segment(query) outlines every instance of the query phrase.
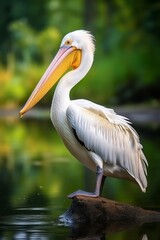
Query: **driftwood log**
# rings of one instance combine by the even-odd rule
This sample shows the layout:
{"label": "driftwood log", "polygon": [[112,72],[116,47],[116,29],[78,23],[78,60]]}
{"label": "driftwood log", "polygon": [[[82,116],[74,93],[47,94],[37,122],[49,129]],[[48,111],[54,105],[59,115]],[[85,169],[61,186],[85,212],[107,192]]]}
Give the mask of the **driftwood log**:
{"label": "driftwood log", "polygon": [[121,203],[104,198],[101,197],[95,198],[80,196],[76,196],[78,197],[73,198],[72,203],[69,209],[65,213],[60,216],[60,221],[71,227],[72,231],[78,235],[90,235],[106,233],[111,233],[120,231],[125,230],[129,228],[137,226],[141,226],[142,224],[147,223],[160,222],[160,212],[153,211],[130,205]]}

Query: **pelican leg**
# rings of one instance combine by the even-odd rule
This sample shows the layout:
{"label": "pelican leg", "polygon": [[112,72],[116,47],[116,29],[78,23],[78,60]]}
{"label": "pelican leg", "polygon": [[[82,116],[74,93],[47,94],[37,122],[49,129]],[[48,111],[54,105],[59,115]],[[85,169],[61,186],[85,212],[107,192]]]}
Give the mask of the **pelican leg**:
{"label": "pelican leg", "polygon": [[84,191],[82,190],[78,190],[74,192],[69,195],[68,194],[68,198],[74,198],[74,197],[79,195],[83,196],[94,197],[98,197],[100,194],[102,190],[105,178],[105,176],[103,176],[103,169],[98,166],[96,172],[97,177],[96,178],[96,184],[95,191],[93,193]]}
{"label": "pelican leg", "polygon": [[103,174],[102,179],[100,189],[100,197],[102,195],[103,187],[105,182],[106,176],[104,175]]}

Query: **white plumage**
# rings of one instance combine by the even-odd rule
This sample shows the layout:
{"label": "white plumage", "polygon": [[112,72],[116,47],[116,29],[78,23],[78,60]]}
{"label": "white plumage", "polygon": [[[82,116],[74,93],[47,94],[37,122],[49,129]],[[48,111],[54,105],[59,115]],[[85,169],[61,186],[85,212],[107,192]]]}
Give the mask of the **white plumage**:
{"label": "white plumage", "polygon": [[[147,185],[146,174],[147,176],[147,171],[146,167],[148,164],[142,150],[142,145],[140,144],[138,135],[131,125],[127,118],[116,114],[113,109],[109,109],[86,100],[70,100],[70,91],[87,73],[92,66],[95,47],[92,35],[84,30],[78,30],[66,35],[62,41],[60,48],[60,53],[58,53],[39,83],[21,112],[21,115],[38,102],[36,99],[38,93],[46,82],[50,80],[58,65],[61,65],[61,57],[63,61],[69,56],[71,56],[69,62],[73,69],[64,75],[57,86],[54,95],[51,108],[51,118],[54,125],[61,137],[65,145],[74,156],[89,168],[97,172],[97,179],[95,191],[94,193],[90,193],[79,190],[68,196],[73,197],[79,194],[81,195],[98,196],[100,193],[101,183],[104,176],[109,176],[131,180],[139,185],[142,191],[145,192]],[[75,54],[71,57],[72,48]],[[76,52],[82,56],[76,55]],[[66,68],[68,70],[68,64]]]}

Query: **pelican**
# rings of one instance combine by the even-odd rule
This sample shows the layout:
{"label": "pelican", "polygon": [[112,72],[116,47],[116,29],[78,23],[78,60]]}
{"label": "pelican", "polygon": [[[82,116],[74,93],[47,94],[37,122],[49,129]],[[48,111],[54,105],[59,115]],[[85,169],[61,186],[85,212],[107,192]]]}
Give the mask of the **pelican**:
{"label": "pelican", "polygon": [[58,52],[32,93],[28,100],[20,112],[20,116],[21,116],[34,106],[49,90],[56,82],[60,79],[55,91],[52,102],[50,115],[53,124],[63,141],[65,145],[72,155],[87,167],[95,172],[96,172],[96,182],[94,192],[87,192],[82,190],[78,190],[70,194],[68,197],[72,198],[78,195],[98,197],[101,193],[106,176],[130,180],[138,185],[144,193],[146,191],[147,183],[147,168],[148,164],[144,154],[143,153],[138,134],[130,124],[128,119],[115,113],[113,109],[105,108],[105,107],[84,99],[74,100],[70,100],[70,92],[77,83],[82,80],[90,69],[93,63],[95,47],[94,42],[94,38],[89,31],[81,30],[77,30],[67,34],[62,41]]}

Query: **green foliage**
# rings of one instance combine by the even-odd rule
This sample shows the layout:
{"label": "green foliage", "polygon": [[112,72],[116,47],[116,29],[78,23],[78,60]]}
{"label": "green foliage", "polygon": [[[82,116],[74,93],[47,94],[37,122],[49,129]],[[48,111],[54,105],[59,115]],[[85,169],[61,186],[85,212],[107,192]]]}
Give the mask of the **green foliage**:
{"label": "green foliage", "polygon": [[10,26],[10,30],[12,34],[12,53],[15,57],[16,61],[20,64],[21,64],[21,62],[25,64],[32,64],[33,62],[37,62],[41,60],[42,57],[43,63],[44,63],[46,59],[48,61],[51,56],[56,49],[58,48],[58,44],[61,38],[61,34],[60,33],[56,28],[50,27],[44,29],[44,30],[37,32],[26,23],[28,22],[22,21],[15,21],[17,22],[13,22]]}
{"label": "green foliage", "polygon": [[[89,0],[85,0],[84,3],[80,0],[74,4],[69,0],[64,4],[63,0],[58,1],[54,0],[40,1],[34,1],[34,3],[22,4],[21,0],[15,0],[8,3],[0,2],[1,20],[0,26],[4,25],[1,31],[1,37],[0,42],[1,46],[0,53],[1,64],[0,79],[3,87],[3,91],[0,105],[7,105],[12,102],[16,105],[22,104],[29,95],[58,49],[62,36],[68,32],[80,28],[86,28],[92,31],[96,38],[96,46],[97,48],[94,65],[90,72],[86,77],[86,82],[82,81],[73,91],[72,95],[76,98],[88,98],[106,104],[111,104],[140,102],[159,103],[159,91],[158,93],[160,75],[159,68],[160,60],[159,31],[160,21],[158,12],[160,7],[158,2],[117,0],[105,2],[105,1],[92,2],[92,7]],[[50,93],[41,104],[50,102]],[[5,10],[10,6],[8,11]],[[145,94],[141,94],[142,90]]]}
{"label": "green foliage", "polygon": [[61,38],[60,32],[55,28],[47,27],[43,31],[37,32],[30,27],[25,21],[15,21],[10,26],[10,30],[12,34],[12,50],[8,56],[8,67],[6,68],[1,67],[2,70],[0,71],[1,81],[3,85],[3,95],[1,104],[5,104],[10,105],[11,102],[18,104],[24,101],[31,92],[47,66],[48,63],[52,57],[58,47],[59,42]]}

